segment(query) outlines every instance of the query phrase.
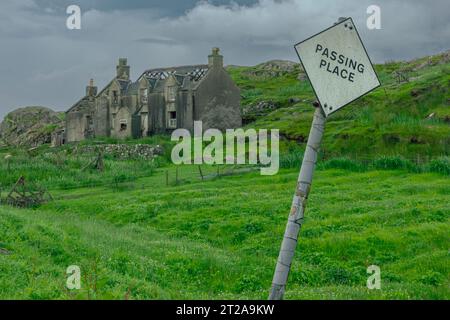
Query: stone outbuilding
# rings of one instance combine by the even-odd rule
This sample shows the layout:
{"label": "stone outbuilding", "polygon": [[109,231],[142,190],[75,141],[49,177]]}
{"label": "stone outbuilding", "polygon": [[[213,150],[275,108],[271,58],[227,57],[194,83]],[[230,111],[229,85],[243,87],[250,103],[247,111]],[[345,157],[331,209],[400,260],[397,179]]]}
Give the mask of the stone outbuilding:
{"label": "stone outbuilding", "polygon": [[223,67],[223,58],[218,48],[214,48],[208,58],[208,64],[152,69],[146,70],[134,83],[130,79],[130,68],[127,64],[127,59],[121,58],[116,68],[116,76],[99,93],[92,79],[86,89],[86,95],[71,107],[66,113],[66,129],[65,136],[67,142],[74,142],[96,137],[139,138],[158,133],[168,133],[178,128],[184,128],[192,131],[194,121],[203,121],[203,129],[214,128],[222,130],[242,127],[242,122],[240,102],[240,91],[230,76]]}

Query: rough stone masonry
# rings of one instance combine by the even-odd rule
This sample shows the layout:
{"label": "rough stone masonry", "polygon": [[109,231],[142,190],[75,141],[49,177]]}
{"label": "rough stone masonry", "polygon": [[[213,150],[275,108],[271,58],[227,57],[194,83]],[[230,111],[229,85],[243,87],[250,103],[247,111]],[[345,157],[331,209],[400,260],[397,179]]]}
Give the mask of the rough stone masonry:
{"label": "rough stone masonry", "polygon": [[75,142],[94,137],[139,138],[158,133],[169,133],[178,128],[184,128],[192,131],[194,121],[202,121],[204,130],[214,128],[221,130],[238,128],[242,126],[242,120],[240,102],[240,90],[223,67],[223,57],[219,52],[219,48],[213,48],[211,53],[208,57],[208,64],[151,69],[144,71],[138,79],[134,82],[130,80],[130,68],[127,64],[127,59],[121,57],[116,68],[116,75],[99,93],[92,79],[86,89],[86,95],[73,105],[66,113],[66,125],[63,142]]}

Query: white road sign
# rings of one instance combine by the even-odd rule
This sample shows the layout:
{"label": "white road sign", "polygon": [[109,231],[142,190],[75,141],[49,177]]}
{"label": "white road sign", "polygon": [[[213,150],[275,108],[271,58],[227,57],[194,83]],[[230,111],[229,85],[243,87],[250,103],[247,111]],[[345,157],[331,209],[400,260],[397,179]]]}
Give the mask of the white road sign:
{"label": "white road sign", "polygon": [[295,45],[296,50],[302,64],[326,116],[336,111],[372,90],[380,86],[379,80],[357,31],[352,19],[349,18]]}

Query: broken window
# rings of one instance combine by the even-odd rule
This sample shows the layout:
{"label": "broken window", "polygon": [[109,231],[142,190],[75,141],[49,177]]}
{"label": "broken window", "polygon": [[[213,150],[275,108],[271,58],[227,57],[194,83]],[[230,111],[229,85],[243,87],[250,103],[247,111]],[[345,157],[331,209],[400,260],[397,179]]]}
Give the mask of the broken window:
{"label": "broken window", "polygon": [[176,111],[170,111],[169,114],[169,128],[176,128],[177,126]]}
{"label": "broken window", "polygon": [[126,119],[122,119],[121,121],[120,119],[120,131],[126,131],[127,129],[127,121]]}

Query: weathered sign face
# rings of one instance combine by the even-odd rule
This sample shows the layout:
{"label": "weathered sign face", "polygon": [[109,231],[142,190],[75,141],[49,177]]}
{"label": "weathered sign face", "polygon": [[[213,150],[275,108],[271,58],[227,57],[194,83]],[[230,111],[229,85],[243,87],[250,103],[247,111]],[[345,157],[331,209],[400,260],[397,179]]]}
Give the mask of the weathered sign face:
{"label": "weathered sign face", "polygon": [[351,18],[349,18],[295,45],[297,53],[326,116],[336,111],[372,90],[380,86],[380,83]]}

